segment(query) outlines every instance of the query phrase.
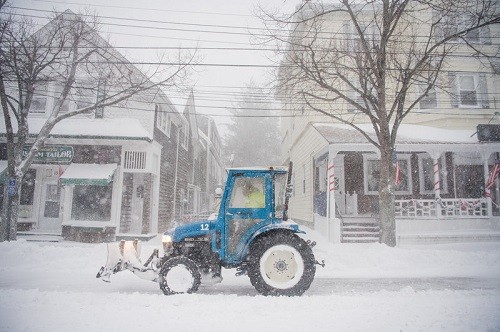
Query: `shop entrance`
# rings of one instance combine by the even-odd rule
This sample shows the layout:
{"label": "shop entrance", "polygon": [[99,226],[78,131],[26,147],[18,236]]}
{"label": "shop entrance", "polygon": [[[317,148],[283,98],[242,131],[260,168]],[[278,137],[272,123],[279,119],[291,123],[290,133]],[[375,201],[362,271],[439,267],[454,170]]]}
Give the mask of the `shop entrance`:
{"label": "shop entrance", "polygon": [[61,222],[59,217],[60,209],[61,187],[59,186],[57,181],[47,181],[43,183],[42,188],[40,207],[39,214],[39,231],[59,233],[61,232]]}

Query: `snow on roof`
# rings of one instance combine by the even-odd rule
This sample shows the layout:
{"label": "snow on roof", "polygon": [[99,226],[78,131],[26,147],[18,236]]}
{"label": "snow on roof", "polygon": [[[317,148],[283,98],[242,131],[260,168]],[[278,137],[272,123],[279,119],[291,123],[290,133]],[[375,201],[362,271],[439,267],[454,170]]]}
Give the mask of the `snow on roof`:
{"label": "snow on roof", "polygon": [[[109,118],[101,119],[79,118],[70,118],[61,121],[55,125],[51,132],[50,137],[71,137],[94,138],[134,139],[152,141],[152,135],[141,125],[140,120],[128,118]],[[39,132],[47,119],[45,118],[30,118],[28,121],[31,135]],[[4,121],[0,121],[0,134],[6,134]],[[14,130],[17,131],[17,126],[14,124]]]}
{"label": "snow on roof", "polygon": [[117,164],[80,164],[74,163],[69,165],[69,166],[60,177],[62,183],[66,185],[84,184],[91,185],[105,185],[109,183],[112,179],[114,173],[117,168]]}
{"label": "snow on roof", "polygon": [[[479,143],[474,130],[453,130],[419,125],[401,124],[399,128],[396,142],[400,144],[450,144],[454,143],[469,144]],[[366,138],[359,132],[350,126],[345,124],[314,123],[313,126],[329,143],[368,143]],[[376,139],[375,133],[371,124],[359,124],[358,127],[368,134],[372,138]]]}

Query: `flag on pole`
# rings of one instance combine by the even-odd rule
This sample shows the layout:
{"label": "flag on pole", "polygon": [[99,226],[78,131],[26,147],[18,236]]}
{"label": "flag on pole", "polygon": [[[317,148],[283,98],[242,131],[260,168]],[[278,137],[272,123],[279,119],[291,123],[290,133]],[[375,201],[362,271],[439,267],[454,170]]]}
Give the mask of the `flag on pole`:
{"label": "flag on pole", "polygon": [[395,172],[395,176],[394,181],[395,185],[399,185],[401,183],[402,179],[402,173],[399,162],[397,158],[397,155],[395,150],[393,150],[392,155],[392,162],[394,166]]}
{"label": "flag on pole", "polygon": [[64,170],[61,165],[58,165],[57,177],[58,181],[58,183],[59,187],[61,183],[60,184],[60,179],[64,172]]}
{"label": "flag on pole", "polygon": [[327,170],[328,174],[329,190],[330,191],[334,191],[335,189],[335,178],[334,169],[334,165],[333,160],[332,162],[328,164],[328,168]]}
{"label": "flag on pole", "polygon": [[496,160],[493,168],[485,185],[485,191],[484,196],[486,197],[491,197],[490,190],[493,187],[500,172],[500,161],[498,160]]}

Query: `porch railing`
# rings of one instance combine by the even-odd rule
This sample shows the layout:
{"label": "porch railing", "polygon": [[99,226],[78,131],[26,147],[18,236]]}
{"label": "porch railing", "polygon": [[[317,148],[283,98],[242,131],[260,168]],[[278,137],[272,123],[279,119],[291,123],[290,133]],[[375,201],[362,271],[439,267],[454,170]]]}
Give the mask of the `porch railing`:
{"label": "porch railing", "polygon": [[474,198],[470,199],[461,198],[457,199],[419,199],[397,200],[395,202],[395,217],[406,218],[486,218],[492,215],[491,208],[491,204],[489,200],[485,198]]}

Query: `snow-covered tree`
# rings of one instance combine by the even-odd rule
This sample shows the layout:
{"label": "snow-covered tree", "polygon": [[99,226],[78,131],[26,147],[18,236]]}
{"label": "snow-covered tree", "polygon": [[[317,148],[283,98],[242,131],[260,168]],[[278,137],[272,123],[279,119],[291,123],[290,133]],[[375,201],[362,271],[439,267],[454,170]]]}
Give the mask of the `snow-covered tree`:
{"label": "snow-covered tree", "polygon": [[268,98],[262,89],[257,87],[253,84],[249,84],[240,94],[240,99],[236,106],[232,111],[231,124],[227,125],[228,132],[223,139],[223,149],[226,159],[226,165],[230,167],[247,166],[255,166],[278,165],[280,158],[280,144],[279,119],[272,110],[273,106],[272,101]]}

